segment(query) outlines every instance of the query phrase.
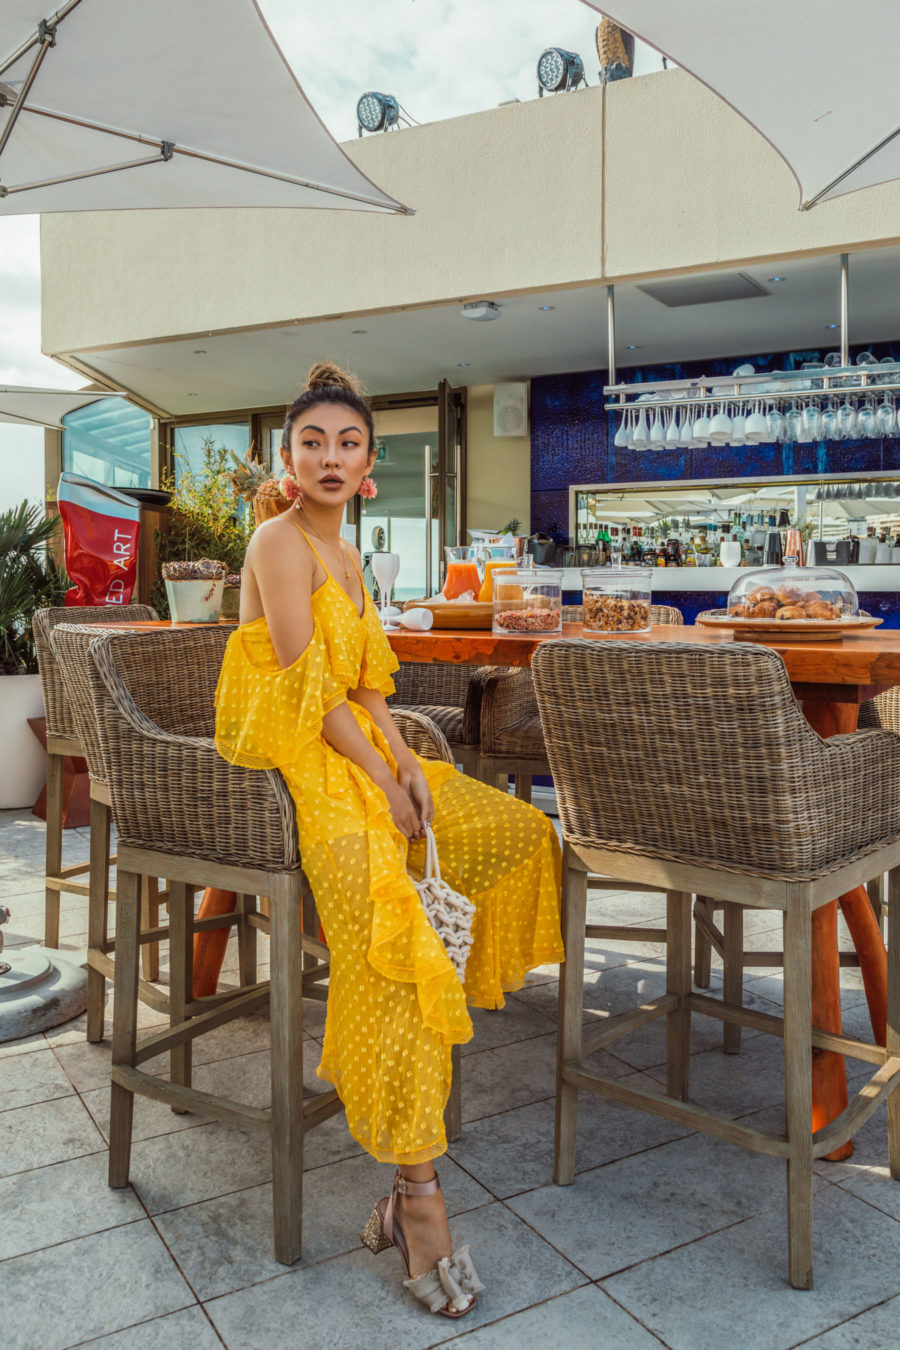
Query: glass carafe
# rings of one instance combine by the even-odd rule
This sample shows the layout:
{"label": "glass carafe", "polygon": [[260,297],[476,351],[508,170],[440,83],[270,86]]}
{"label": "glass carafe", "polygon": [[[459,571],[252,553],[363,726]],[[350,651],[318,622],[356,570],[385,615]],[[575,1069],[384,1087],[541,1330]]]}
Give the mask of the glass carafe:
{"label": "glass carafe", "polygon": [[446,574],[442,592],[446,600],[458,599],[466,595],[473,600],[477,600],[481,585],[481,580],[476,561],[476,549],[472,546],[460,546],[444,547]]}
{"label": "glass carafe", "polygon": [[497,570],[517,567],[517,551],[515,545],[484,545],[479,552],[483,562],[483,577],[480,589],[477,597],[480,602],[491,602],[493,598],[493,589],[492,576]]}

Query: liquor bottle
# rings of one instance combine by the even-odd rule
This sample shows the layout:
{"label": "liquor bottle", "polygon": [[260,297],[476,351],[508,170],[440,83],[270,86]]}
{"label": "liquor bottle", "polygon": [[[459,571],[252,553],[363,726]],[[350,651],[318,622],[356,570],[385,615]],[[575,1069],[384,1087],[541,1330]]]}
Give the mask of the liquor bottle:
{"label": "liquor bottle", "polygon": [[722,551],[723,545],[726,546],[725,551],[727,557],[728,551],[727,545],[730,538],[730,530],[727,522],[723,522],[721,526],[720,534],[717,551],[717,563],[723,566],[727,564],[723,562],[722,555]]}
{"label": "liquor bottle", "polygon": [[709,566],[711,562],[711,551],[708,539],[708,530],[706,525],[700,525],[695,541],[695,551],[697,566]]}
{"label": "liquor bottle", "polygon": [[766,535],[763,553],[763,562],[765,566],[782,565],[783,559],[783,547],[781,533],[777,528],[774,515],[768,517],[768,531]]}

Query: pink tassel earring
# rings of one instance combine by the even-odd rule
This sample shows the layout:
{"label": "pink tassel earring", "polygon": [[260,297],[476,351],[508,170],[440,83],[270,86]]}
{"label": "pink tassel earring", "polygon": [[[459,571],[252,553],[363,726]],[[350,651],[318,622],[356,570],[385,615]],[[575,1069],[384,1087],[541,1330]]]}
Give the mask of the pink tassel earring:
{"label": "pink tassel earring", "polygon": [[365,499],[372,499],[376,497],[378,492],[377,485],[371,476],[366,475],[363,479],[358,489],[358,495]]}
{"label": "pink tassel earring", "polygon": [[295,475],[289,471],[280,479],[279,488],[282,495],[289,501],[297,501],[302,495],[302,491],[297,482]]}

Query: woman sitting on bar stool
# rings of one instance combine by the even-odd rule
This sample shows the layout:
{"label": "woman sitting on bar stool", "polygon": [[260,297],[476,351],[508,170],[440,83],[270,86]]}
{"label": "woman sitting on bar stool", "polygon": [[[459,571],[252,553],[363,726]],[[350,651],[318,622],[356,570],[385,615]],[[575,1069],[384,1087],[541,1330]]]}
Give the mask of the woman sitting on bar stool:
{"label": "woman sitting on bar stool", "polygon": [[[553,824],[534,808],[456,771],[451,764],[420,760],[405,746],[385,702],[397,663],[363,582],[359,554],[340,537],[343,510],[373,467],[376,454],[372,413],[354,380],[332,364],[315,365],[304,390],[287,411],[281,454],[297,498],[292,508],[256,529],[244,565],[239,627],[229,641],[217,692],[217,746],[228,762],[252,768],[281,770],[296,804],[301,855],[332,956],[324,1047],[318,1075],[338,1088],[352,1136],[376,1159],[398,1167],[391,1198],[379,1201],[361,1236],[374,1252],[395,1244],[406,1266],[407,1286],[434,1312],[457,1318],[470,1310],[480,1284],[465,1247],[455,1254],[433,1160],[447,1149],[443,1112],[450,1088],[451,1048],[473,1036],[467,1006],[502,1008],[504,992],[520,988],[529,969],[563,959],[559,920],[560,852]],[[427,917],[406,867],[422,875],[425,826],[432,822],[444,878],[474,903],[476,912],[464,986]]]}

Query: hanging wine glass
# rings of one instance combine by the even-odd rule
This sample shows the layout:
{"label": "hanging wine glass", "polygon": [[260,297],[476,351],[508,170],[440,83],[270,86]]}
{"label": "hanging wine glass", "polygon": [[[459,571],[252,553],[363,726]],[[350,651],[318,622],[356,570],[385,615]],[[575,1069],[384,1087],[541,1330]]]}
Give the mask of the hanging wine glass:
{"label": "hanging wine glass", "polygon": [[879,434],[874,399],[870,394],[866,398],[863,406],[858,413],[858,436],[873,439]]}
{"label": "hanging wine glass", "polygon": [[851,439],[857,436],[858,419],[855,405],[851,403],[848,395],[838,411],[838,428],[839,436],[843,439]]}
{"label": "hanging wine glass", "polygon": [[829,440],[835,440],[838,436],[838,413],[834,398],[829,398],[827,405],[822,414],[822,439]]}
{"label": "hanging wine glass", "polygon": [[893,396],[885,393],[876,411],[876,417],[878,428],[878,435],[883,437],[895,435],[897,427],[897,419],[896,408]]}

